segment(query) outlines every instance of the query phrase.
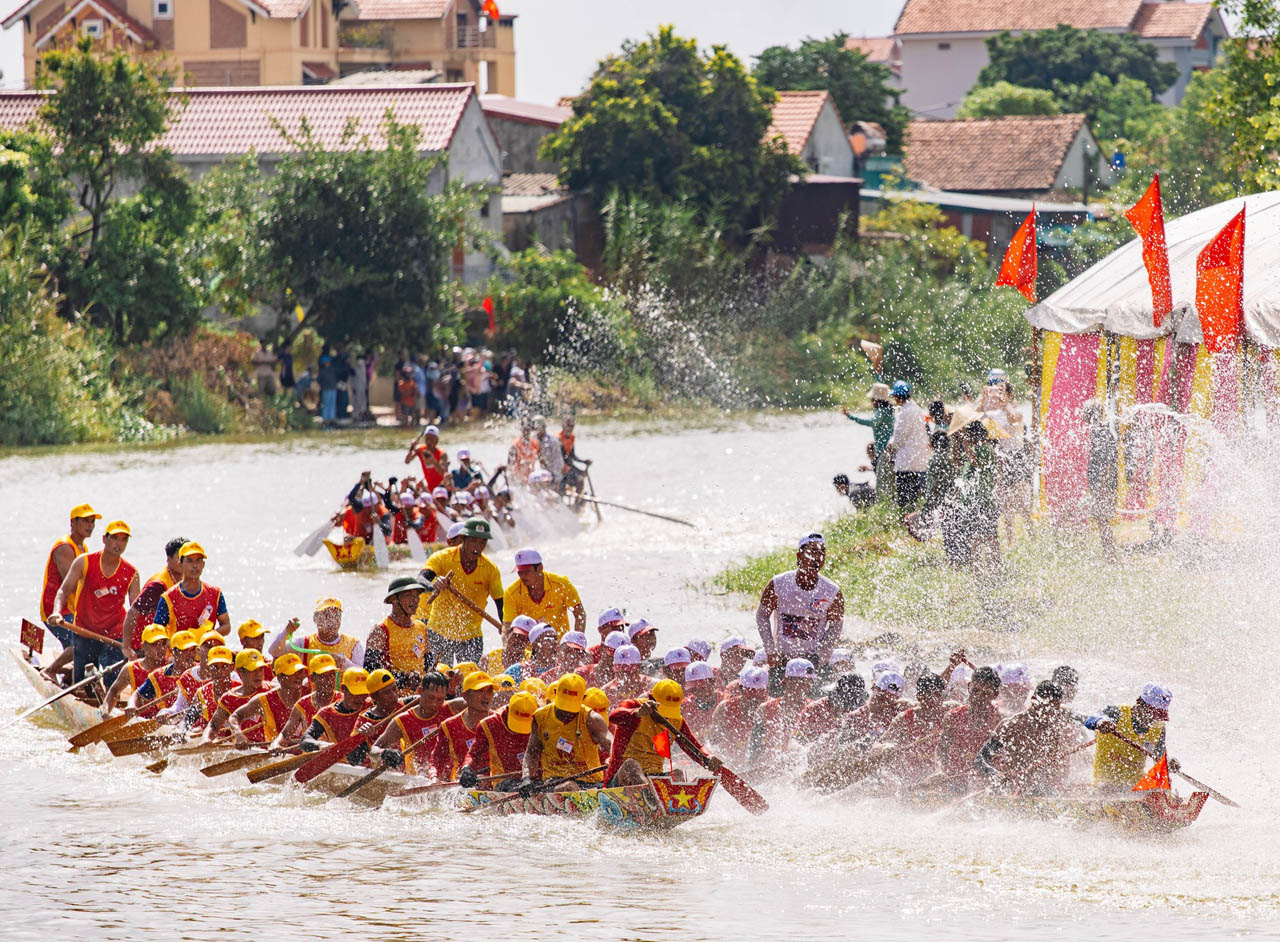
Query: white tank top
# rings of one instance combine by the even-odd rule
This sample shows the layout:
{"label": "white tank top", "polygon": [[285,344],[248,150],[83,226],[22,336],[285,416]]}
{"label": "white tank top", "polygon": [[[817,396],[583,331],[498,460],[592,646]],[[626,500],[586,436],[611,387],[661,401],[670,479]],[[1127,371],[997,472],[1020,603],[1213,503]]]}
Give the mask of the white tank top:
{"label": "white tank top", "polygon": [[790,656],[814,652],[826,629],[827,612],[839,593],[837,585],[831,580],[819,574],[816,585],[809,590],[798,586],[796,570],[774,576],[772,583],[777,601],[777,640],[780,653]]}

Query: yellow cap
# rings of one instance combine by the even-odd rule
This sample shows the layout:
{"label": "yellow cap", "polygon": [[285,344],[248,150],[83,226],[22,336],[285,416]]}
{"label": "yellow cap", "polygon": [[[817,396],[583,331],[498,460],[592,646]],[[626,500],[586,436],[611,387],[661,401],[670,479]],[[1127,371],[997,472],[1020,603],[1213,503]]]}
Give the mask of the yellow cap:
{"label": "yellow cap", "polygon": [[317,600],[313,611],[317,613],[330,609],[335,609],[342,611],[342,603],[337,597],[323,597]]}
{"label": "yellow cap", "polygon": [[294,653],[287,653],[271,661],[273,672],[276,676],[290,676],[304,670],[305,666],[300,656]]}
{"label": "yellow cap", "polygon": [[343,672],[341,680],[341,686],[353,693],[360,694],[366,694],[369,692],[367,684],[368,676],[364,670],[359,668],[348,668]]}
{"label": "yellow cap", "polygon": [[389,670],[383,669],[378,669],[368,674],[366,685],[368,693],[372,694],[384,688],[395,684],[395,677]]}
{"label": "yellow cap", "polygon": [[491,677],[498,689],[516,688],[517,684],[516,680],[510,674],[502,673]]}
{"label": "yellow cap", "polygon": [[532,694],[540,700],[546,700],[547,685],[537,677],[523,679],[518,686],[518,690],[528,692]]}
{"label": "yellow cap", "polygon": [[123,534],[127,536],[131,536],[131,530],[125,521],[121,520],[116,520],[107,524],[104,535]]}
{"label": "yellow cap", "polygon": [[544,696],[548,702],[554,700],[558,687],[558,679],[547,685]]}
{"label": "yellow cap", "polygon": [[211,642],[221,645],[225,645],[226,640],[223,634],[210,622],[206,622],[200,626],[199,633],[199,644],[202,646]]}
{"label": "yellow cap", "polygon": [[203,548],[199,543],[193,541],[189,541],[181,546],[178,552],[179,560],[191,556],[199,556],[207,558],[207,554]]}
{"label": "yellow cap", "polygon": [[557,690],[553,702],[556,709],[564,712],[577,713],[581,711],[586,687],[586,681],[577,674],[566,674],[557,681]]}
{"label": "yellow cap", "polygon": [[470,674],[480,670],[479,665],[475,662],[460,662],[454,667],[464,678]]}
{"label": "yellow cap", "polygon": [[207,663],[212,664],[221,663],[231,665],[236,661],[232,650],[224,645],[220,645],[210,650],[207,657]]}
{"label": "yellow cap", "polygon": [[681,720],[681,703],[684,696],[680,684],[674,680],[664,679],[655,684],[651,691],[651,695],[657,704],[658,713],[663,717],[670,720]]}
{"label": "yellow cap", "polygon": [[71,508],[70,515],[70,519],[85,518],[101,519],[102,515],[95,510],[89,503],[83,503]]}
{"label": "yellow cap", "polygon": [[309,672],[313,674],[318,674],[333,673],[338,670],[335,659],[329,654],[319,654],[311,657],[307,664]]}
{"label": "yellow cap", "polygon": [[606,716],[610,708],[610,702],[608,697],[600,687],[589,687],[583,697],[583,702],[586,707],[594,711]]}
{"label": "yellow cap", "polygon": [[197,646],[198,642],[192,631],[184,630],[173,633],[169,640],[171,648],[177,650],[185,650],[193,648]]}
{"label": "yellow cap", "polygon": [[248,619],[240,624],[237,630],[238,637],[242,640],[246,638],[259,637],[268,633],[268,629],[254,619]]}
{"label": "yellow cap", "polygon": [[528,692],[521,691],[513,695],[507,707],[506,724],[510,731],[519,734],[527,734],[531,732],[533,714],[538,709],[538,702],[534,695]]}
{"label": "yellow cap", "polygon": [[482,671],[473,671],[464,678],[462,689],[463,693],[487,688],[494,690],[496,686],[488,674]]}
{"label": "yellow cap", "polygon": [[142,638],[142,643],[150,643],[159,641],[163,641],[167,642],[169,639],[163,627],[155,624],[149,626],[143,631]]}
{"label": "yellow cap", "polygon": [[234,665],[237,670],[241,670],[252,671],[261,669],[265,667],[266,661],[261,652],[254,649],[244,649],[236,653]]}
{"label": "yellow cap", "polygon": [[447,664],[443,662],[438,662],[433,670],[446,674],[453,669]]}

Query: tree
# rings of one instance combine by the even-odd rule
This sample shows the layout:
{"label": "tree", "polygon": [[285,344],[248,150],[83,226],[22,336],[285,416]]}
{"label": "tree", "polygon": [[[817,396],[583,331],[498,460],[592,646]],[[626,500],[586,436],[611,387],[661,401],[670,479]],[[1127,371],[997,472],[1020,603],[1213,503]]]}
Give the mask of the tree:
{"label": "tree", "polygon": [[988,86],[977,86],[969,92],[958,108],[956,117],[963,119],[997,117],[1015,115],[1051,115],[1064,113],[1065,109],[1052,92],[1044,89],[1017,86],[1003,80]]}
{"label": "tree", "polygon": [[830,90],[842,119],[848,124],[857,121],[876,122],[885,128],[889,152],[900,153],[909,113],[899,102],[900,92],[888,86],[893,74],[886,66],[870,62],[861,51],[846,48],[847,34],[838,33],[827,39],[805,39],[796,50],[785,46],[773,46],[764,50],[757,58],[753,73],[759,83],[777,90]]}
{"label": "tree", "polygon": [[1096,74],[1078,88],[1073,108],[1090,115],[1094,135],[1100,141],[1123,139],[1129,141],[1146,139],[1168,109],[1152,100],[1148,88],[1141,81],[1123,75],[1114,80],[1101,74]]}
{"label": "tree", "polygon": [[777,141],[763,141],[771,120],[772,93],[762,89],[737,58],[718,45],[704,56],[693,41],[676,36],[669,25],[642,41],[625,43],[621,52],[600,62],[587,90],[573,102],[573,116],[543,142],[542,155],[562,163],[561,181],[572,187],[591,190],[601,196],[615,190],[656,200],[687,200],[701,213],[717,212],[730,222],[732,236],[758,224],[773,210],[788,188],[790,174],[803,172],[803,165]]}
{"label": "tree", "polygon": [[979,74],[978,85],[987,87],[1003,80],[1017,86],[1052,90],[1068,104],[1061,91],[1066,87],[1082,87],[1096,74],[1115,80],[1123,76],[1138,80],[1147,86],[1153,98],[1171,87],[1178,75],[1177,64],[1159,61],[1155,48],[1130,34],[1114,34],[1060,24],[1056,28],[1023,33],[1016,36],[1007,31],[986,39],[989,61]]}

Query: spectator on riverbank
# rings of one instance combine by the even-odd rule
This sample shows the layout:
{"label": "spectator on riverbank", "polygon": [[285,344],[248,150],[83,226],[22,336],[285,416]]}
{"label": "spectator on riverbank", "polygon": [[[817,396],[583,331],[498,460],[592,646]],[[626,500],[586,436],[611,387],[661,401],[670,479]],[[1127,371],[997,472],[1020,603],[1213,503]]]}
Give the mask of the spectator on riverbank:
{"label": "spectator on riverbank", "polygon": [[914,506],[924,495],[927,470],[931,453],[924,412],[912,398],[910,384],[899,379],[892,388],[892,397],[898,408],[897,415],[894,419],[893,433],[888,445],[893,461],[895,490],[899,508],[905,510]]}
{"label": "spectator on riverbank", "polygon": [[867,393],[872,405],[872,417],[868,419],[852,414],[846,407],[841,410],[845,417],[858,424],[872,429],[873,437],[872,467],[876,475],[876,493],[883,500],[893,493],[892,470],[891,462],[887,458],[888,444],[893,435],[895,418],[890,399],[890,388],[882,382],[875,382]]}
{"label": "spectator on riverbank", "polygon": [[278,347],[277,354],[279,365],[279,379],[281,388],[286,391],[292,390],[296,384],[294,372],[294,360],[290,342],[286,342]]}
{"label": "spectator on riverbank", "polygon": [[361,352],[356,355],[351,382],[352,403],[354,418],[357,422],[363,421],[369,416],[369,399],[368,395],[369,369],[371,365],[365,355]]}
{"label": "spectator on riverbank", "polygon": [[872,505],[876,499],[875,487],[866,481],[851,482],[849,476],[843,473],[837,473],[833,479],[833,485],[837,493],[847,498],[855,508],[863,509]]}
{"label": "spectator on riverbank", "polygon": [[264,396],[274,396],[277,391],[277,385],[274,367],[277,361],[277,356],[268,349],[266,339],[260,341],[260,347],[252,354],[251,361],[258,390]]}
{"label": "spectator on riverbank", "polygon": [[339,376],[338,369],[333,357],[326,353],[320,357],[317,375],[317,383],[320,390],[320,402],[322,422],[327,426],[332,425],[336,421]]}

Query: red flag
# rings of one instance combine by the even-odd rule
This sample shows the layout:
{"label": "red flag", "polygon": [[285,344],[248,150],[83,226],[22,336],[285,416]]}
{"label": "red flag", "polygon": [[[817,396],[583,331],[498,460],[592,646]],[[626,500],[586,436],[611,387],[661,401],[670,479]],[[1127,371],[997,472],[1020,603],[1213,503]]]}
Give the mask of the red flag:
{"label": "red flag", "polygon": [[1171,786],[1168,765],[1167,755],[1165,755],[1133,786],[1132,791],[1161,790],[1169,790]]}
{"label": "red flag", "polygon": [[1243,273],[1245,226],[1244,208],[1210,241],[1197,257],[1196,305],[1200,318],[1204,343],[1211,352],[1216,353],[1235,349],[1243,320]]}
{"label": "red flag", "polygon": [[488,316],[488,332],[493,333],[496,328],[496,324],[494,316],[494,307],[493,302],[490,296],[486,296],[482,302],[482,306]]}
{"label": "red flag", "polygon": [[44,629],[26,619],[21,619],[20,632],[20,642],[35,653],[43,653],[43,643]]}
{"label": "red flag", "polygon": [[665,758],[671,759],[671,741],[669,732],[664,728],[654,735],[652,740],[654,749],[657,754]]}
{"label": "red flag", "polygon": [[1154,326],[1159,327],[1172,308],[1172,299],[1168,253],[1165,233],[1160,182],[1157,173],[1143,196],[1125,215],[1143,242],[1142,255],[1152,293]]}
{"label": "red flag", "polygon": [[1015,233],[1006,251],[995,286],[1007,285],[1014,287],[1032,303],[1036,303],[1036,282],[1038,261],[1037,250],[1036,215],[1033,203],[1031,211]]}
{"label": "red flag", "polygon": [[482,14],[488,15],[492,21],[496,23],[499,19],[500,15],[495,0],[484,0],[481,9]]}

